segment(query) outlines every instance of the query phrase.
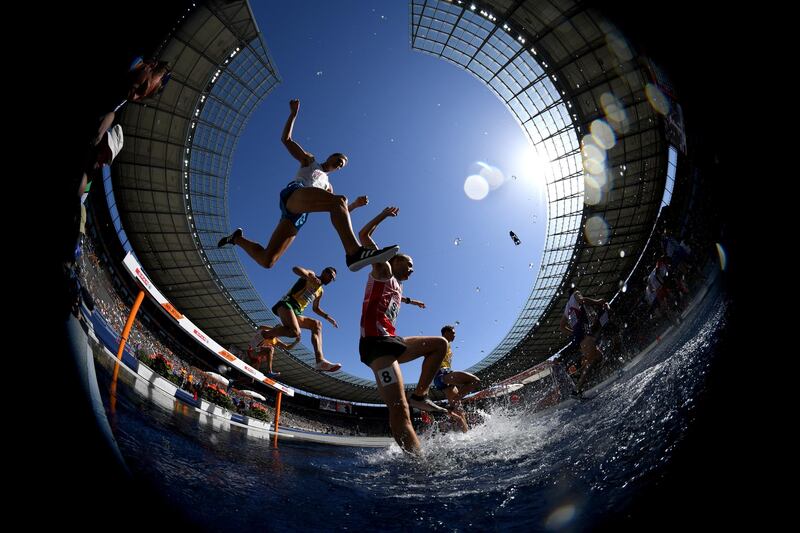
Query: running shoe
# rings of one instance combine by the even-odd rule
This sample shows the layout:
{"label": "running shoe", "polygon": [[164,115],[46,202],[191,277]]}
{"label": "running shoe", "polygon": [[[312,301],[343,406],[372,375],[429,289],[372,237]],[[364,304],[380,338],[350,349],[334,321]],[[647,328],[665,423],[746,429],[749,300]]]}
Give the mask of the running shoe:
{"label": "running shoe", "polygon": [[399,252],[399,246],[393,245],[380,249],[368,249],[362,246],[356,254],[346,255],[346,263],[349,269],[354,272],[359,270],[367,265],[387,261]]}
{"label": "running shoe", "polygon": [[341,369],[341,364],[337,363],[331,363],[325,360],[317,362],[315,366],[315,370],[322,372],[335,372]]}
{"label": "running shoe", "polygon": [[448,410],[444,408],[437,405],[426,396],[415,398],[413,394],[408,397],[408,402],[410,406],[423,411],[443,413],[448,413]]}
{"label": "running shoe", "polygon": [[242,228],[237,228],[233,233],[219,240],[218,247],[220,248],[228,244],[235,244],[233,240],[237,237],[241,237],[243,232]]}

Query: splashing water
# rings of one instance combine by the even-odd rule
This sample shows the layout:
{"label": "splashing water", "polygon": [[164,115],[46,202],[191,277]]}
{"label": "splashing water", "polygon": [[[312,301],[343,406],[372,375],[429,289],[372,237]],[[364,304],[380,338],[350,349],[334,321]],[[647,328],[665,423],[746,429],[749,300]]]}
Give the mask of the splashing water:
{"label": "splashing water", "polygon": [[[386,498],[402,482],[405,489],[392,497],[427,509],[426,503],[433,494],[437,504],[447,503],[458,510],[463,500],[492,503],[482,512],[491,517],[538,514],[541,521],[559,511],[574,520],[588,520],[590,514],[603,511],[595,501],[590,507],[585,498],[603,499],[609,507],[640,481],[668,461],[688,426],[686,415],[694,402],[692,389],[700,383],[708,368],[708,350],[713,346],[715,334],[724,324],[725,309],[722,305],[697,332],[663,344],[643,357],[623,376],[598,388],[595,396],[584,402],[571,401],[538,413],[525,412],[500,405],[488,412],[480,411],[483,421],[465,433],[432,431],[421,438],[423,456],[418,462],[410,459],[395,446],[383,451],[364,453],[361,458],[366,469],[378,468],[379,472],[350,478],[350,482],[365,488],[371,497]],[[551,500],[551,507],[544,507],[540,499]],[[559,490],[568,496],[559,501]]]}
{"label": "splashing water", "polygon": [[[329,528],[334,522],[355,529],[367,527],[378,515],[389,530],[409,523],[421,529],[444,529],[443,512],[447,515],[446,528],[465,530],[490,521],[499,529],[542,529],[546,526],[586,529],[601,516],[622,506],[669,462],[688,430],[697,394],[711,365],[719,333],[724,327],[727,308],[720,294],[709,294],[675,331],[662,336],[660,344],[630,362],[610,380],[588,392],[586,401],[570,400],[540,412],[506,406],[500,399],[494,407],[477,412],[482,420],[466,433],[435,431],[421,435],[422,456],[414,459],[395,446],[377,450],[285,443],[277,453],[264,445],[229,438],[221,431],[207,445],[163,429],[159,435],[124,431],[126,420],[118,420],[116,434],[126,460],[158,484],[170,480],[169,495],[207,527],[224,526],[230,528],[269,521],[271,527],[284,528],[301,523],[308,528]],[[275,506],[287,501],[293,502],[275,514]],[[197,431],[189,420],[185,434]]]}

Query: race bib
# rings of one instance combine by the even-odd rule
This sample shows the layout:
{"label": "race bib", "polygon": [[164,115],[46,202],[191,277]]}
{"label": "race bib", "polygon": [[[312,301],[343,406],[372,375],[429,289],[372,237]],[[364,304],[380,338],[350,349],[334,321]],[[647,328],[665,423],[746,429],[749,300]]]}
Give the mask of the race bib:
{"label": "race bib", "polygon": [[393,384],[398,382],[396,373],[393,365],[386,368],[376,371],[376,378],[378,382],[381,386],[385,386]]}

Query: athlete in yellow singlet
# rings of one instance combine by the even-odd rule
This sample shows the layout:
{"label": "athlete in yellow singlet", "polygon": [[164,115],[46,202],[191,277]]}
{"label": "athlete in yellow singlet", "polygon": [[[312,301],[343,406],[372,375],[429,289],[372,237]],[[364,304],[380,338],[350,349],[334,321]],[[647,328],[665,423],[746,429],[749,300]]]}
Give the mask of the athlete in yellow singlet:
{"label": "athlete in yellow singlet", "polygon": [[446,325],[441,330],[442,336],[448,341],[447,352],[438,371],[434,378],[432,385],[435,389],[444,391],[447,398],[449,408],[455,413],[459,415],[462,431],[466,432],[468,428],[461,403],[463,397],[477,388],[481,380],[476,376],[470,373],[462,371],[453,371],[451,367],[452,363],[452,343],[455,338],[455,328],[451,325]]}
{"label": "athlete in yellow singlet", "polygon": [[297,266],[292,271],[300,277],[289,291],[272,308],[273,313],[279,317],[282,325],[266,330],[262,333],[265,339],[269,339],[277,337],[300,337],[300,329],[309,329],[312,333],[312,341],[316,362],[315,370],[326,372],[335,372],[341,368],[341,364],[328,362],[324,357],[322,349],[322,325],[320,321],[301,315],[310,303],[314,312],[329,322],[333,326],[338,328],[337,321],[319,307],[324,291],[323,287],[336,279],[336,269],[329,266],[324,269],[318,278],[313,271]]}

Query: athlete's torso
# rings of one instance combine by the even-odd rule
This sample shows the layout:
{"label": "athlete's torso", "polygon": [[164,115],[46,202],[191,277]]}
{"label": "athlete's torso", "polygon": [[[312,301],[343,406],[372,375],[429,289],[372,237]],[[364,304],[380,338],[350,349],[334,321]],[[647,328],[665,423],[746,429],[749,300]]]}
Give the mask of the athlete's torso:
{"label": "athlete's torso", "polygon": [[370,273],[367,283],[362,307],[361,330],[361,337],[382,336],[396,336],[395,325],[401,302],[402,294],[402,287],[395,277],[383,281],[375,279]]}

